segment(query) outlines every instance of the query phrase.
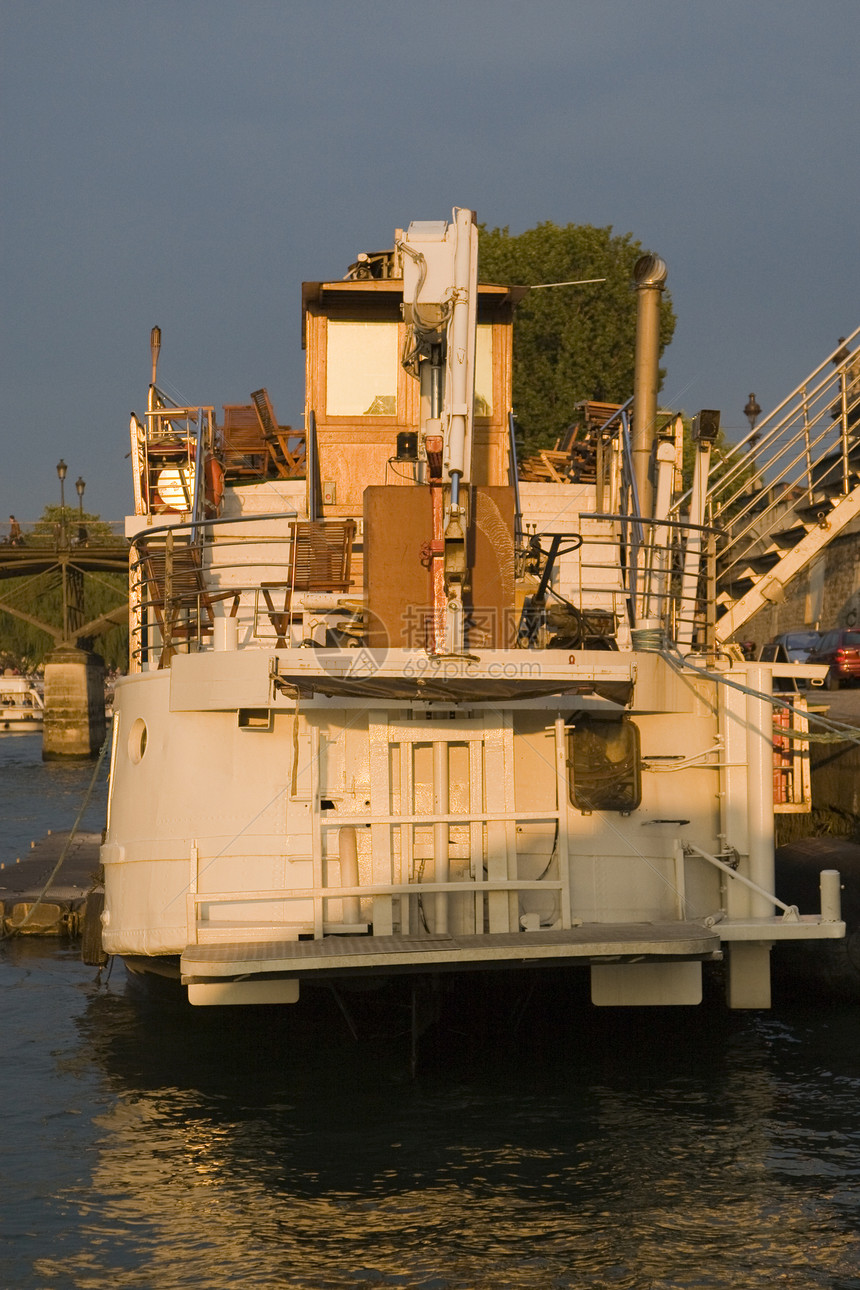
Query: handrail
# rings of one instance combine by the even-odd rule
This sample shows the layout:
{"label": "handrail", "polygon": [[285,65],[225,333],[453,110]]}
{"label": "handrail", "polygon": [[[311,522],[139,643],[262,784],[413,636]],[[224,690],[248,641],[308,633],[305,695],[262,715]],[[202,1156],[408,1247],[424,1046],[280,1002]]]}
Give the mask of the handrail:
{"label": "handrail", "polygon": [[[306,547],[316,529],[321,534],[323,563],[312,584],[320,595],[328,584],[334,597],[346,598],[353,521],[340,519],[304,521],[295,510],[197,520],[185,520],[139,531],[132,540],[129,560],[132,588],[131,658],[142,662],[159,654],[161,667],[179,650],[225,647],[217,618],[230,616],[245,645],[281,639],[296,589],[290,578],[294,560],[308,554]],[[256,537],[247,530],[254,523],[265,523],[267,528]],[[351,614],[355,611],[338,601],[330,611]],[[276,630],[270,635],[265,629],[267,619]],[[304,600],[299,598],[299,613],[304,612]]]}
{"label": "handrail", "polygon": [[682,839],[681,846],[685,852],[693,852],[771,903],[775,907],[782,909],[785,921],[794,922],[799,920],[799,911],[797,906],[787,904],[717,857]]}
{"label": "handrail", "polygon": [[[723,461],[735,462],[713,482],[708,493],[708,500],[714,502],[722,496],[720,505],[723,509],[748,487],[747,466],[750,459],[744,450],[754,451],[755,460],[761,462],[764,449],[775,442],[793,418],[808,412],[809,406],[822,396],[827,388],[837,383],[857,357],[859,351],[847,352],[845,357],[815,385],[838,351],[830,354],[787,396],[736,444],[724,454]],[[680,513],[689,502],[689,489],[674,504],[673,510]],[[726,498],[726,490],[734,480],[742,483],[737,492]],[[846,349],[860,334],[858,326],[844,342]],[[756,467],[756,477],[763,477],[767,464]],[[791,446],[799,436],[782,446],[780,452]],[[831,408],[819,408],[818,416]],[[790,464],[796,465],[800,457]]]}
{"label": "handrail", "polygon": [[[850,346],[855,339],[860,339],[860,325],[842,342],[840,348],[833,351],[787,396],[754,428],[735,446],[735,452],[748,445],[751,440],[757,441],[761,434],[761,427],[774,418],[800,395],[804,394],[806,388],[833,360],[842,347]],[[839,365],[835,365],[829,376],[836,374],[844,367],[847,361],[846,357]]]}
{"label": "handrail", "polygon": [[140,531],[130,540],[132,547],[136,546],[139,540],[184,529],[208,528],[231,524],[243,524],[284,519],[299,519],[296,509],[282,512],[267,512],[255,515],[244,515],[198,520],[182,521],[172,524],[149,527]]}
{"label": "handrail", "polygon": [[[774,560],[792,549],[791,539],[775,544],[774,536],[778,531],[793,532],[799,541],[817,517],[822,524],[839,499],[847,498],[860,483],[860,443],[856,434],[860,423],[860,349],[849,348],[860,334],[857,327],[840,350],[828,355],[802,383],[722,458],[726,465],[709,486],[707,498],[710,511],[722,522],[717,548],[718,582],[735,600],[751,577],[753,589],[763,570],[755,561],[766,556],[765,577],[774,566]],[[680,516],[691,495],[687,493],[672,506],[673,514]]]}
{"label": "handrail", "polygon": [[601,512],[580,512],[580,518],[615,521],[635,519],[644,524],[653,524],[656,528],[669,527],[681,530],[694,530],[704,533],[720,535],[723,531],[721,527],[695,524],[684,520],[672,520],[664,517],[658,520],[639,515],[632,515]]}
{"label": "handrail", "polygon": [[509,481],[514,490],[515,508],[515,524],[514,539],[517,546],[521,543],[523,535],[521,499],[519,485],[519,475],[515,431],[515,421],[514,414],[511,409],[508,414],[509,450]]}
{"label": "handrail", "polygon": [[[832,420],[832,399],[837,387],[844,388],[844,378],[851,373],[858,359],[858,351],[850,352],[846,345],[846,354],[840,362],[822,376],[827,364],[832,362],[832,355],[825,360],[785,399],[724,456],[724,460],[734,459],[734,464],[710,485],[708,497],[722,506],[732,503],[749,486],[745,471],[751,457],[744,453],[745,448],[753,456],[756,478],[763,478],[765,470],[797,444],[805,441],[806,434],[825,415]],[[820,443],[830,433],[834,435],[834,447],[837,443],[835,426],[826,424],[814,443]],[[796,418],[802,421],[798,430],[787,442],[783,437],[787,429]],[[780,470],[790,469],[798,465],[805,454],[798,453],[794,458],[784,463]],[[734,493],[727,492],[733,483],[740,485]],[[853,340],[860,332],[858,327],[849,340]],[[810,422],[809,413],[814,407],[816,412]],[[775,448],[771,458],[766,451]],[[684,497],[678,505],[684,506]]]}
{"label": "handrail", "polygon": [[268,901],[306,900],[312,898],[328,900],[352,896],[367,897],[383,895],[403,896],[441,893],[466,894],[498,891],[533,890],[560,890],[564,884],[562,879],[549,878],[531,879],[519,878],[509,879],[469,878],[439,882],[409,882],[348,886],[332,886],[292,888],[279,888],[251,891],[202,893],[198,892],[185,893],[192,904],[247,903],[260,903]]}

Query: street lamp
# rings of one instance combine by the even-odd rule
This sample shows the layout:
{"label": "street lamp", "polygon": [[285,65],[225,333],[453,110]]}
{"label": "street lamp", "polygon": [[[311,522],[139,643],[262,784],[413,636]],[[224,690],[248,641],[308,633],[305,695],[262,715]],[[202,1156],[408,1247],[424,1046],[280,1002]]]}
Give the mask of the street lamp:
{"label": "street lamp", "polygon": [[87,545],[87,534],[84,524],[83,499],[85,488],[85,480],[79,475],[75,485],[79,500],[79,521],[77,539],[79,545]]}
{"label": "street lamp", "polygon": [[753,468],[753,477],[751,481],[751,491],[755,491],[757,468],[755,456],[755,448],[760,436],[755,431],[756,420],[761,413],[761,408],[757,401],[754,393],[750,393],[748,401],[743,410],[750,424],[750,434],[748,445]]}
{"label": "street lamp", "polygon": [[56,468],[60,483],[61,495],[61,510],[64,510],[64,482],[67,472],[68,467],[64,460],[61,458]]}
{"label": "street lamp", "polygon": [[[757,403],[755,393],[750,393],[748,402],[743,410],[750,424],[750,431],[754,431],[755,424],[758,417],[761,413],[761,406]],[[750,442],[754,444],[758,438],[757,434],[753,436]]]}

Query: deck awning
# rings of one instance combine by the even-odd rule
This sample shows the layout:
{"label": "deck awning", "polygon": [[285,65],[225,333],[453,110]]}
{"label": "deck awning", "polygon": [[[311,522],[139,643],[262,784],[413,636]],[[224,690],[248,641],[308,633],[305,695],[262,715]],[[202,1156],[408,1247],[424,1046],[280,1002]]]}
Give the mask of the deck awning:
{"label": "deck awning", "polygon": [[624,707],[632,700],[634,674],[631,655],[596,651],[572,654],[564,651],[486,651],[474,656],[432,656],[415,650],[361,650],[293,650],[277,653],[278,671],[274,680],[276,689],[296,697],[322,696],[412,701],[491,702],[530,700],[558,695],[596,697]]}

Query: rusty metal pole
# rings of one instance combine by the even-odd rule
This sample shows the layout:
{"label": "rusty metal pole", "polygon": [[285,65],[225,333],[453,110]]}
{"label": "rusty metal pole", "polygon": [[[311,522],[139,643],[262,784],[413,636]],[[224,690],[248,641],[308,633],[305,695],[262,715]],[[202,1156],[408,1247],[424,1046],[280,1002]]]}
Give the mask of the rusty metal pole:
{"label": "rusty metal pole", "polygon": [[635,352],[632,451],[633,473],[636,481],[641,516],[651,518],[653,501],[650,469],[653,446],[656,434],[657,399],[659,382],[659,345],[660,299],[667,277],[667,266],[659,256],[649,253],[639,258],[634,267],[634,287],[637,293],[637,323]]}

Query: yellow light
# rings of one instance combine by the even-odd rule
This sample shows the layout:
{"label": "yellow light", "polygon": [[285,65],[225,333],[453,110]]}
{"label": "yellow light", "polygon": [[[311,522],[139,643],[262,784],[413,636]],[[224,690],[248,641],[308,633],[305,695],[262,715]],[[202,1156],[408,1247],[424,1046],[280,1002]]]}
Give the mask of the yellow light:
{"label": "yellow light", "polygon": [[167,507],[179,511],[191,511],[194,492],[194,465],[182,468],[168,467],[159,472],[156,485],[157,491],[162,501]]}

